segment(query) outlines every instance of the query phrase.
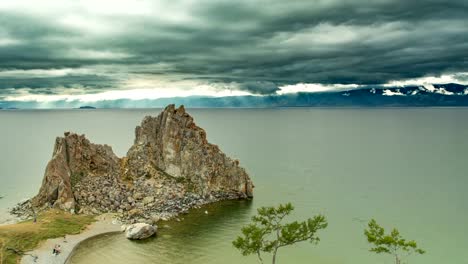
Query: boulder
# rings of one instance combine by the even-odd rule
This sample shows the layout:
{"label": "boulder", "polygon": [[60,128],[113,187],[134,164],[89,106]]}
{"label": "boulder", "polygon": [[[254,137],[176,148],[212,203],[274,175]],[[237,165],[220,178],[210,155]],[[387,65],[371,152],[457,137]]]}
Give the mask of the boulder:
{"label": "boulder", "polygon": [[156,234],[157,228],[158,227],[154,226],[144,223],[138,223],[127,226],[125,230],[127,239],[135,240],[139,240],[148,238]]}
{"label": "boulder", "polygon": [[132,210],[128,211],[128,215],[133,218],[138,217],[143,215],[143,214],[142,210],[138,209],[130,209]]}
{"label": "boulder", "polygon": [[143,202],[146,206],[147,205],[154,202],[154,197],[152,196],[147,196],[149,197],[145,197],[143,200]]}
{"label": "boulder", "polygon": [[136,192],[133,196],[134,201],[135,200],[139,200],[143,199],[144,195],[144,194],[140,192]]}

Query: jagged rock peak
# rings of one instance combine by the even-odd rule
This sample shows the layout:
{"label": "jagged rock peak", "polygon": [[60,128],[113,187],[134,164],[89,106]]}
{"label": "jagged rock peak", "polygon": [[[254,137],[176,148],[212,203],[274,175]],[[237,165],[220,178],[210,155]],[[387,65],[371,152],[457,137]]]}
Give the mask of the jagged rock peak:
{"label": "jagged rock peak", "polygon": [[142,176],[151,177],[163,173],[176,178],[187,180],[200,193],[205,195],[214,192],[229,192],[236,193],[240,196],[249,197],[253,195],[253,185],[246,171],[239,165],[239,161],[227,157],[216,145],[208,143],[205,130],[195,124],[192,116],[187,114],[183,105],[176,109],[174,104],[170,104],[156,117],[146,116],[135,131],[136,136],[134,144],[130,149],[127,155],[128,176],[136,178]]}
{"label": "jagged rock peak", "polygon": [[100,145],[91,143],[84,135],[80,135],[73,133],[65,132],[63,137],[57,137],[55,143],[52,158],[49,162],[46,168],[42,184],[38,195],[33,200],[34,206],[40,206],[49,205],[68,210],[75,208],[75,201],[72,189],[73,185],[77,183],[85,176],[97,176],[110,175],[116,178],[119,174],[120,166],[120,160],[113,152],[111,147],[107,145]]}

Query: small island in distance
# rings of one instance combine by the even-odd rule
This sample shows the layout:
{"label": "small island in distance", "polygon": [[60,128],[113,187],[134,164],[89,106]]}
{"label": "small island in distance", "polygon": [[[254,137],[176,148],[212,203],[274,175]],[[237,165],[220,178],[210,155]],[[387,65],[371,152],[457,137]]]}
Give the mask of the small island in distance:
{"label": "small island in distance", "polygon": [[90,106],[81,106],[77,109],[98,109],[96,107]]}

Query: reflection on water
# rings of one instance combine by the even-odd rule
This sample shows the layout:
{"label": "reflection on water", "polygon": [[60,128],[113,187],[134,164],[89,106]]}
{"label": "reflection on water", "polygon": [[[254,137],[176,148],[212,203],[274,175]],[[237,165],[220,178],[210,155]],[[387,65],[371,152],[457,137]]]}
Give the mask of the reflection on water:
{"label": "reflection on water", "polygon": [[[252,211],[251,201],[227,201],[205,206],[199,209],[192,209],[190,213],[179,217],[180,221],[161,222],[159,227],[157,236],[143,241],[128,241],[123,234],[116,234],[102,235],[86,241],[76,250],[69,263],[103,263],[107,261],[118,264],[131,263],[239,263],[238,253],[230,246],[233,232],[238,232],[242,223],[248,220]],[[219,244],[218,250],[213,253],[213,243]],[[108,255],[109,250],[113,252],[112,256]]]}

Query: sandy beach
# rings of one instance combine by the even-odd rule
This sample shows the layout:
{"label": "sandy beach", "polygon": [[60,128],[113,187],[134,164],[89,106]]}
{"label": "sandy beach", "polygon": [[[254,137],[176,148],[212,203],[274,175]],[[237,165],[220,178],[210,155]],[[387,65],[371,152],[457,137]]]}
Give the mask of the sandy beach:
{"label": "sandy beach", "polygon": [[[34,250],[26,253],[21,260],[21,264],[61,264],[66,263],[72,252],[79,244],[85,240],[98,235],[115,232],[120,232],[120,223],[116,223],[113,219],[111,215],[103,215],[98,217],[97,221],[89,226],[87,228],[84,232],[76,235],[67,235],[65,239],[63,237],[47,240]],[[61,253],[57,255],[52,254],[53,249],[56,244],[61,245]]]}

